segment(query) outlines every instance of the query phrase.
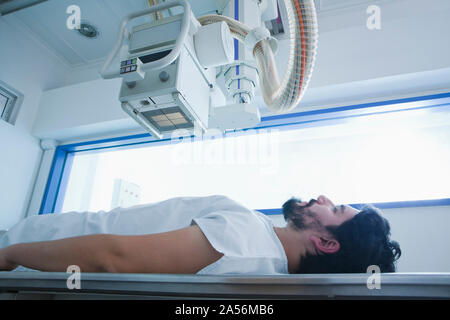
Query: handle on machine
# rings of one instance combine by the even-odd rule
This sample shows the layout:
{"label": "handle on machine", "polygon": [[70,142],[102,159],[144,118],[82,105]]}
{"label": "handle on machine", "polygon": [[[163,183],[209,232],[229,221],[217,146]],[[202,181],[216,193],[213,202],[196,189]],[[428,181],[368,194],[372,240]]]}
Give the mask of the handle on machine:
{"label": "handle on machine", "polygon": [[123,19],[116,44],[112,51],[108,56],[99,74],[105,79],[110,79],[118,77],[120,75],[119,71],[107,71],[109,68],[112,62],[119,52],[125,37],[128,33],[126,28],[128,23],[132,20],[136,18],[173,7],[180,6],[184,7],[184,13],[182,19],[180,34],[176,41],[174,46],[170,53],[161,59],[142,65],[140,69],[144,72],[151,70],[156,70],[164,67],[172,63],[179,56],[184,42],[189,32],[190,14],[191,11],[189,3],[184,0],[172,0],[151,7],[128,15]]}

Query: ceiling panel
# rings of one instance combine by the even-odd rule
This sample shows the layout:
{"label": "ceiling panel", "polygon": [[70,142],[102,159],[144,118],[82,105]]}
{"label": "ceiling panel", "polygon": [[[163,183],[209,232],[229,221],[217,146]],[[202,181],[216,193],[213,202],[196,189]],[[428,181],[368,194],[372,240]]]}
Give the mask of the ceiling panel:
{"label": "ceiling panel", "polygon": [[0,14],[3,15],[9,14],[16,11],[35,5],[39,3],[48,0],[0,0]]}
{"label": "ceiling panel", "polygon": [[[111,49],[118,32],[120,18],[119,13],[123,16],[134,10],[145,8],[145,1],[137,1],[130,4],[122,0],[113,0],[103,1],[107,4],[101,5],[101,1],[83,0],[53,0],[41,4],[21,11],[16,13],[17,18],[27,26],[32,33],[51,49],[64,59],[69,65],[74,67],[101,59],[106,56]],[[67,7],[71,5],[76,5],[80,7],[82,22],[86,21],[97,27],[99,31],[98,37],[94,39],[86,38],[82,36],[75,30],[67,29],[66,22],[69,16],[66,12]],[[136,5],[140,2],[140,6]]]}
{"label": "ceiling panel", "polygon": [[[34,37],[38,39],[71,67],[77,67],[98,62],[104,59],[113,47],[116,41],[120,23],[124,16],[135,11],[148,8],[148,0],[49,0],[10,14],[10,16],[15,16],[19,22],[23,24]],[[77,31],[66,28],[66,21],[70,15],[65,12],[70,5],[78,5],[81,10],[81,19],[93,25],[98,28],[99,34],[97,38],[93,39],[84,38]],[[374,4],[393,0],[316,0],[319,13],[334,12],[369,4]],[[214,13],[217,7],[217,0],[189,0],[195,16],[199,16],[210,13]],[[137,19],[134,24],[150,21],[150,16]]]}
{"label": "ceiling panel", "polygon": [[372,5],[385,0],[315,0],[318,5],[318,9],[323,12],[324,11],[340,9],[351,8],[356,6],[367,5]]}
{"label": "ceiling panel", "polygon": [[[59,56],[71,67],[76,67],[97,62],[104,59],[113,47],[116,41],[121,21],[127,15],[136,11],[148,8],[148,0],[49,0],[13,13],[17,20],[25,26],[31,34]],[[98,28],[99,34],[95,39],[84,38],[77,31],[66,28],[66,22],[69,16],[65,10],[71,5],[76,5],[80,7],[82,22],[87,22]],[[216,0],[192,0],[190,5],[196,16],[213,12],[216,8]],[[135,19],[131,25],[139,24],[151,21],[150,16]]]}

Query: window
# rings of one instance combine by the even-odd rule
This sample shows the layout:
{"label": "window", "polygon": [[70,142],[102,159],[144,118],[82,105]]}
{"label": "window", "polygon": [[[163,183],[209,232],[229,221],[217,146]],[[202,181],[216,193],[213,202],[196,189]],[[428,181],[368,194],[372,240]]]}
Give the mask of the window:
{"label": "window", "polygon": [[271,125],[203,140],[191,138],[182,140],[142,143],[120,148],[111,148],[70,152],[72,158],[65,189],[58,195],[61,205],[57,212],[110,210],[119,204],[123,206],[161,201],[175,196],[203,196],[215,194],[226,195],[253,209],[265,209],[280,208],[283,202],[293,196],[309,199],[324,194],[337,203],[357,204],[442,199],[450,197],[450,103],[421,107],[416,102],[414,107],[395,111],[391,105],[385,106],[383,112],[328,117],[320,119],[311,117],[306,121],[297,121],[308,117],[303,115],[296,118],[286,117],[282,124]]}
{"label": "window", "polygon": [[5,121],[9,123],[14,124],[18,109],[17,105],[18,97],[0,83],[0,118]]}

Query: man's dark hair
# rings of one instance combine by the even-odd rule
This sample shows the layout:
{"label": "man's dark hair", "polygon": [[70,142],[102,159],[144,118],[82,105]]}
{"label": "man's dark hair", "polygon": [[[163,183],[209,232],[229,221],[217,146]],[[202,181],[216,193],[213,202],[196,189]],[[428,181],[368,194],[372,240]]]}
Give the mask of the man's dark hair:
{"label": "man's dark hair", "polygon": [[381,214],[378,209],[370,205],[365,205],[362,210],[351,219],[336,227],[325,227],[333,235],[340,245],[339,251],[333,254],[308,255],[302,258],[298,269],[296,273],[366,273],[369,266],[374,265],[378,266],[381,272],[395,272],[396,268],[394,263],[401,255],[400,245],[395,241],[390,240],[390,227],[389,223]]}

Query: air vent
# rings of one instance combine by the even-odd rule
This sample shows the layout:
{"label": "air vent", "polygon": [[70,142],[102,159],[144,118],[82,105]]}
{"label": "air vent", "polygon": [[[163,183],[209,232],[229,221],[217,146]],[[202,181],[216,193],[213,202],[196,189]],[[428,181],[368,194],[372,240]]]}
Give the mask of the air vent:
{"label": "air vent", "polygon": [[83,36],[90,39],[94,39],[98,37],[99,33],[96,27],[86,22],[82,22],[79,29],[76,30]]}

